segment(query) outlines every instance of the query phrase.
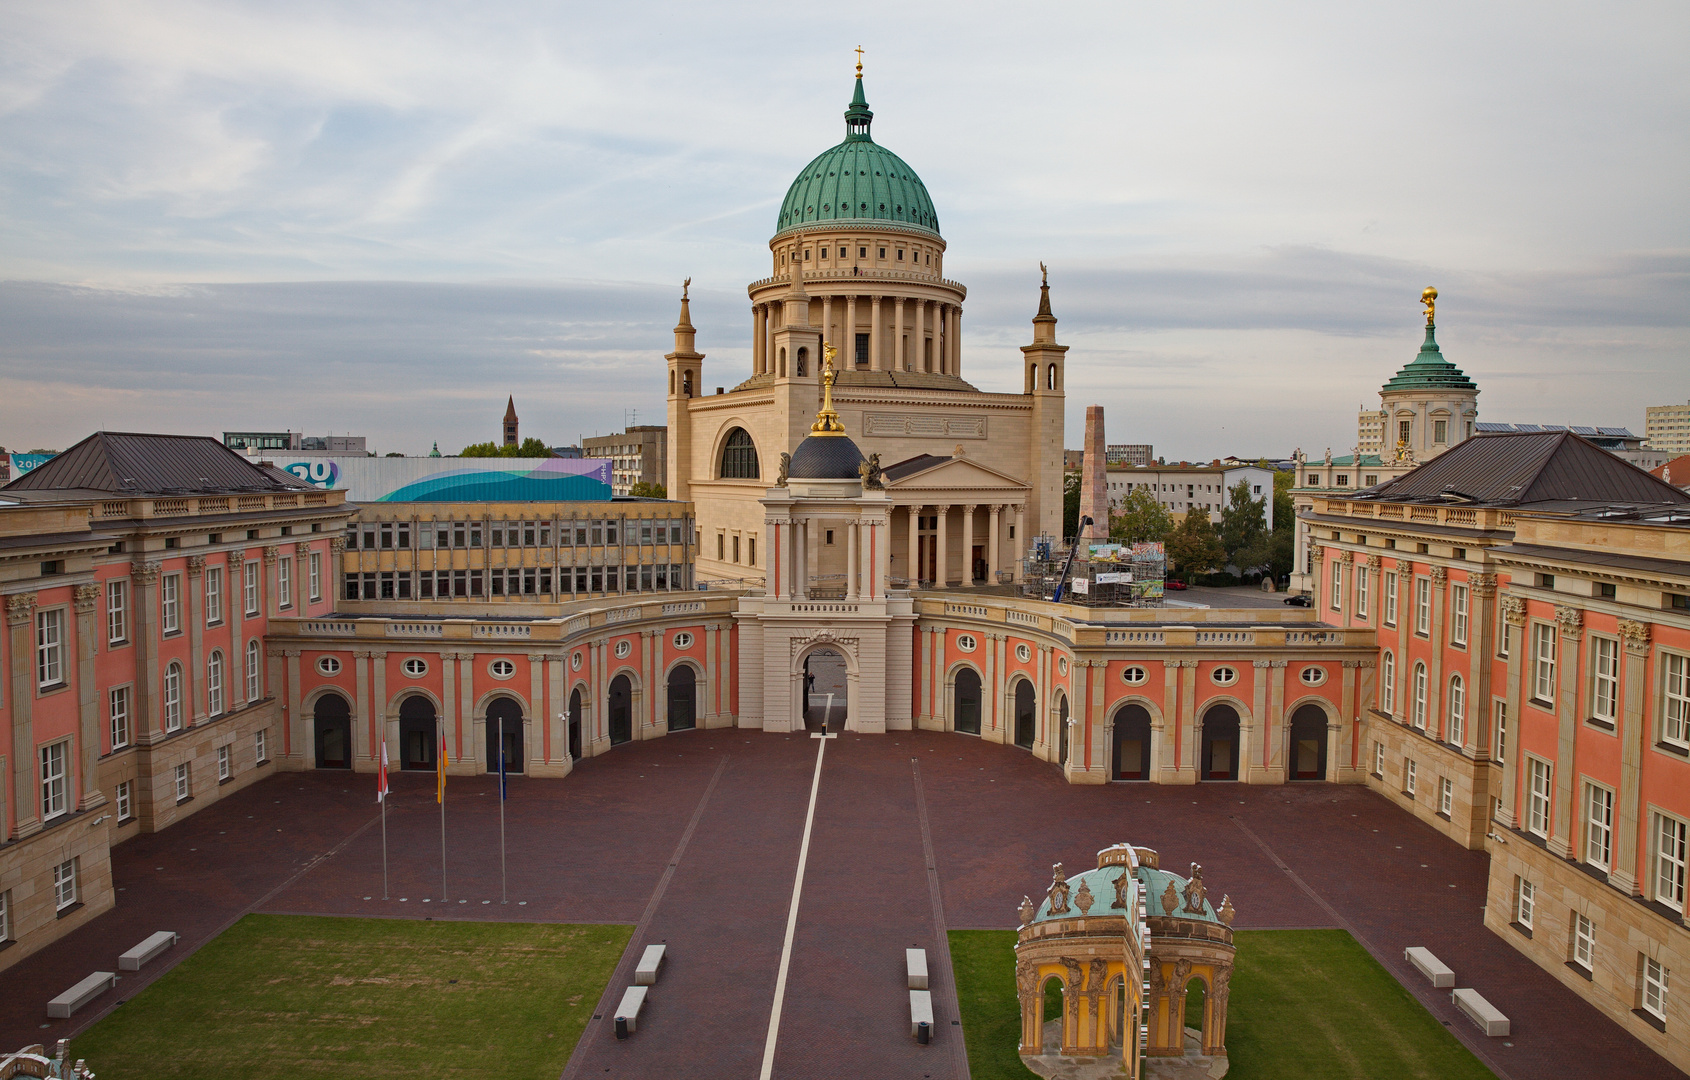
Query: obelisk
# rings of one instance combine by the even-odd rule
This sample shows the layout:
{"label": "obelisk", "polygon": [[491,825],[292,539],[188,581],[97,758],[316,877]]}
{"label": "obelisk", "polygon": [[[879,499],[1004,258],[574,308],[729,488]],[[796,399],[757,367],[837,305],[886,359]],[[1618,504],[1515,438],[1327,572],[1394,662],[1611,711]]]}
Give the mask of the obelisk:
{"label": "obelisk", "polygon": [[1104,419],[1104,411],[1101,405],[1087,406],[1081,482],[1080,519],[1091,517],[1093,524],[1078,530],[1081,539],[1096,542],[1107,541],[1109,529],[1109,505],[1107,488]]}

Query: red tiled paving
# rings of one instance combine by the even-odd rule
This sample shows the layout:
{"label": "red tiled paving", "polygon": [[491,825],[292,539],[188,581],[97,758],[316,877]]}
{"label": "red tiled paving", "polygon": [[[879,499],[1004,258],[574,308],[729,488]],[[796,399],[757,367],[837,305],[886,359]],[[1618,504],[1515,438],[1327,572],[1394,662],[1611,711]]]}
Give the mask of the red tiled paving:
{"label": "red tiled paving", "polygon": [[[606,1018],[590,1026],[571,1062],[569,1076],[755,1078],[762,1055],[817,743],[801,736],[712,730],[619,748],[560,781],[513,779],[507,810],[510,905],[499,904],[498,805],[487,777],[449,780],[448,905],[439,905],[439,820],[430,776],[396,775],[388,820],[392,899],[382,903],[373,777],[326,773],[278,775],[158,835],[139,837],[113,850],[119,907],[7,971],[0,1003],[0,1046],[51,1041],[82,1029],[247,910],[423,917],[643,923],[605,996],[613,1005],[643,944],[667,940],[670,959],[633,1039],[617,1043]],[[1232,895],[1240,928],[1345,925],[1439,1018],[1507,1078],[1562,1076],[1569,1062],[1599,1063],[1605,1073],[1644,1080],[1682,1075],[1482,926],[1486,857],[1463,850],[1360,787],[1070,786],[1026,753],[954,735],[900,733],[829,741],[781,1025],[774,1076],[959,1077],[948,972],[934,971],[938,1038],[926,1048],[909,1039],[901,951],[915,943],[934,952],[936,938],[910,759],[917,758],[949,927],[1010,927],[1021,895],[1041,888],[1057,858],[1073,869],[1092,865],[1097,848],[1122,839],[1158,848],[1172,869],[1199,860],[1212,891]],[[182,932],[182,944],[77,1017],[42,1030],[46,1000],[158,928]],[[1511,1039],[1486,1039],[1400,959],[1404,946],[1427,945],[1514,1020]],[[668,865],[693,821],[677,866]]]}

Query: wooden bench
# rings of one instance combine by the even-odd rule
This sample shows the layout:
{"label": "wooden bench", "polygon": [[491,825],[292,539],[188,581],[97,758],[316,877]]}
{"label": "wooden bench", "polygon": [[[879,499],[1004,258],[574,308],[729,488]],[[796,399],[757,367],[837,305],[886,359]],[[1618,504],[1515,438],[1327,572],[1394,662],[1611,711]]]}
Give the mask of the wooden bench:
{"label": "wooden bench", "polygon": [[116,973],[96,971],[48,1003],[47,1014],[50,1018],[68,1018],[78,1009],[114,986],[117,979]]}
{"label": "wooden bench", "polygon": [[917,948],[906,949],[907,988],[914,990],[925,990],[929,989],[927,959],[925,950]]}
{"label": "wooden bench", "polygon": [[933,1029],[934,1018],[931,993],[927,990],[911,989],[909,993],[911,1020],[911,1037],[919,1037],[921,1023],[925,1022],[930,1033]]}
{"label": "wooden bench", "polygon": [[628,986],[614,1016],[615,1034],[618,1039],[625,1039],[637,1030],[637,1019],[646,999],[648,991],[645,985]]}
{"label": "wooden bench", "polygon": [[146,963],[178,942],[179,936],[176,932],[161,931],[151,935],[140,943],[121,955],[119,961],[119,969],[125,971],[137,971]]}
{"label": "wooden bench", "polygon": [[1451,995],[1452,1002],[1491,1037],[1509,1036],[1511,1027],[1509,1019],[1492,1005],[1473,988],[1455,989]]}
{"label": "wooden bench", "polygon": [[1454,988],[1454,972],[1425,947],[1408,947],[1404,953],[1404,958],[1409,962],[1437,988]]}
{"label": "wooden bench", "polygon": [[646,947],[635,971],[635,984],[641,986],[655,985],[666,954],[666,944],[654,944]]}

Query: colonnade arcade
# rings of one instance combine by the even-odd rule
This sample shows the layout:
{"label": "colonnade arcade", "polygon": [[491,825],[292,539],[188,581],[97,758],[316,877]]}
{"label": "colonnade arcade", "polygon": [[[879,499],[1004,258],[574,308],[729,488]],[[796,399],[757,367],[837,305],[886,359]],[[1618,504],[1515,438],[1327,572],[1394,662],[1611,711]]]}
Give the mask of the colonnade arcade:
{"label": "colonnade arcade", "polygon": [[[840,343],[843,371],[859,370],[915,372],[960,376],[962,306],[942,300],[919,297],[825,293],[811,300],[813,320],[815,306],[819,306],[823,341]],[[781,297],[753,304],[753,375],[796,376],[804,373],[786,370],[775,344],[775,335],[784,324],[784,307]]]}

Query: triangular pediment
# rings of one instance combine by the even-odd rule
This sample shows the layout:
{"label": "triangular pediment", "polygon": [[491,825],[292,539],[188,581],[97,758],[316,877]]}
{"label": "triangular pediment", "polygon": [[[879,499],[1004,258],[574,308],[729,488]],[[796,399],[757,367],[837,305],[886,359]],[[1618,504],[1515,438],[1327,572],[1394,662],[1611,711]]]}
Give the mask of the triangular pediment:
{"label": "triangular pediment", "polygon": [[886,486],[889,491],[900,493],[928,491],[980,490],[999,490],[1021,492],[1027,489],[1026,483],[972,459],[953,457],[939,460],[929,466],[887,482]]}

